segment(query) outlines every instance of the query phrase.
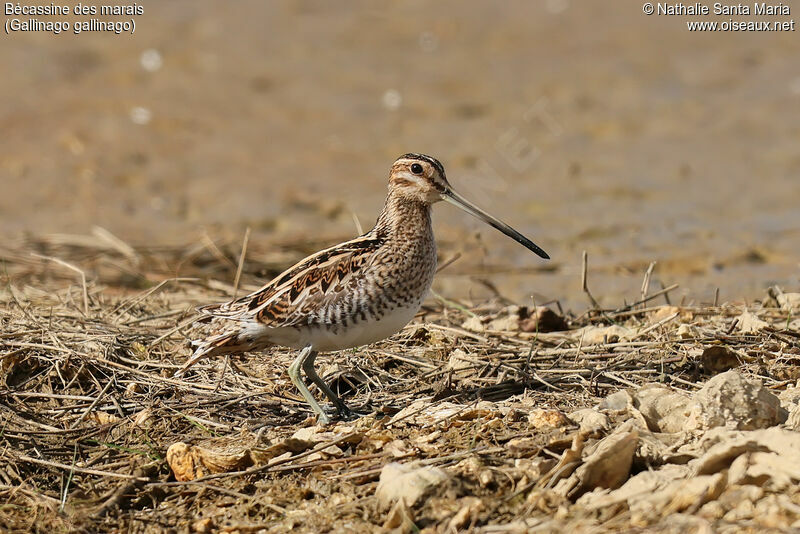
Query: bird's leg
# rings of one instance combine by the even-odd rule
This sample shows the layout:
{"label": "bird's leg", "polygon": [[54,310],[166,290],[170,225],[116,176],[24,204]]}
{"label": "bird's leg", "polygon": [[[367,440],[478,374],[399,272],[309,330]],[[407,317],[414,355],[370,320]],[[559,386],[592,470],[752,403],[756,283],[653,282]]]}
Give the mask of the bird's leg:
{"label": "bird's leg", "polygon": [[330,388],[321,377],[318,376],[314,368],[314,363],[318,354],[316,351],[312,351],[302,363],[302,367],[305,373],[311,380],[325,395],[336,407],[339,413],[345,416],[352,414],[350,410],[340,398]]}
{"label": "bird's leg", "polygon": [[[331,421],[316,401],[311,393],[301,379],[300,372],[301,367],[305,369],[305,362],[312,354],[315,355],[316,353],[312,351],[311,344],[301,350],[298,356],[288,368],[288,373],[291,380],[309,405],[318,416],[318,422],[322,424],[327,424]],[[311,360],[312,366],[314,357],[312,355]],[[311,378],[314,380],[315,373]]]}
{"label": "bird's leg", "polygon": [[202,359],[207,356],[208,351],[206,346],[202,345],[198,347],[188,361],[177,371],[173,375],[174,378],[179,378],[183,376],[189,368]]}

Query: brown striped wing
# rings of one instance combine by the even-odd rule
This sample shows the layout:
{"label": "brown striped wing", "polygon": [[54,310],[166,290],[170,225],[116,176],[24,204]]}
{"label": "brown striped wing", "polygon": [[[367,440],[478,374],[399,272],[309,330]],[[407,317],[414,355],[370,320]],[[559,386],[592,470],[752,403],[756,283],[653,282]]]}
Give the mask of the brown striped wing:
{"label": "brown striped wing", "polygon": [[317,312],[331,306],[348,289],[358,284],[363,271],[383,243],[383,238],[368,234],[309,256],[281,274],[257,291],[239,299],[227,303],[202,307],[198,310],[207,315],[235,320],[255,320],[269,327],[282,327],[314,324]]}

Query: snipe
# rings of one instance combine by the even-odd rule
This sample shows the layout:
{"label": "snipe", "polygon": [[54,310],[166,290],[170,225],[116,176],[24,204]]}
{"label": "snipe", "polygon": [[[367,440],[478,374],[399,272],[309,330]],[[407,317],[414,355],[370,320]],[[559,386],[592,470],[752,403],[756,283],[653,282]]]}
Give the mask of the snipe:
{"label": "snipe", "polygon": [[342,401],[314,371],[314,362],[318,352],[336,351],[366,345],[385,338],[399,331],[414,317],[431,286],[437,262],[436,247],[431,224],[431,206],[442,199],[479,218],[545,259],[550,257],[533,242],[509,226],[470,203],[454,191],[446,178],[444,168],[437,159],[423,154],[409,153],[398,158],[391,168],[385,205],[373,229],[362,236],[321,251],[304,259],[253,293],[230,302],[202,307],[203,322],[210,323],[212,335],[193,342],[195,352],[176,375],[180,375],[200,359],[210,356],[259,350],[275,345],[299,349],[300,353],[287,370],[290,378],[323,424],[330,421],[301,378],[301,370],[341,412],[350,412]]}

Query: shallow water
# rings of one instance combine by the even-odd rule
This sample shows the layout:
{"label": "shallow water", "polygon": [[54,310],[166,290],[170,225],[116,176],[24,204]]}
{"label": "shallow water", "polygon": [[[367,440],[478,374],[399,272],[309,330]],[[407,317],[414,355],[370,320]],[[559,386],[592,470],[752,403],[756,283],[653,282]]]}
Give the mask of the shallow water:
{"label": "shallow water", "polygon": [[[646,265],[658,260],[651,289],[680,282],[673,299],[711,300],[717,287],[722,300],[759,298],[772,283],[798,289],[800,237],[800,66],[797,33],[691,33],[685,30],[686,17],[645,17],[638,2],[601,3],[572,1],[452,2],[394,4],[378,10],[366,1],[350,11],[322,2],[239,2],[235,10],[215,1],[187,1],[146,2],[134,36],[20,34],[5,36],[0,58],[4,74],[0,102],[4,149],[0,155],[0,233],[8,238],[24,231],[88,233],[93,225],[103,226],[130,243],[182,243],[208,234],[238,238],[249,225],[259,243],[294,235],[335,241],[355,234],[354,216],[368,228],[382,204],[388,167],[398,154],[418,150],[441,158],[456,189],[535,239],[554,258],[549,264],[450,206],[436,206],[435,217],[443,259],[460,250],[464,256],[441,273],[435,288],[447,296],[483,298],[491,293],[478,279],[488,280],[505,296],[519,302],[558,299],[576,309],[587,303],[580,290],[581,250],[590,252],[590,288],[603,304],[637,299]],[[163,64],[153,69],[153,49]]]}

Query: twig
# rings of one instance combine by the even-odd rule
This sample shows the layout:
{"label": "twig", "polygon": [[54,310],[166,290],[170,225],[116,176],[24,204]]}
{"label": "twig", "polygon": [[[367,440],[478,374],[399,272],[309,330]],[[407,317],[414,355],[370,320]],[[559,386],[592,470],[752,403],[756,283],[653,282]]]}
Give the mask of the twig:
{"label": "twig", "polygon": [[588,254],[585,249],[582,254],[582,272],[581,279],[582,289],[587,295],[591,302],[594,309],[596,310],[600,308],[598,303],[593,296],[588,287]]}
{"label": "twig", "polygon": [[86,281],[86,277],[84,271],[73,265],[61,259],[53,257],[40,255],[36,253],[31,252],[31,256],[50,261],[51,261],[69,269],[79,274],[81,279],[83,295],[84,315],[88,315],[89,308],[88,307],[88,294]]}
{"label": "twig", "polygon": [[[635,302],[617,309],[611,313],[611,317],[617,317],[634,309],[638,306],[668,293],[679,287],[679,284],[676,283],[648,296],[644,299]],[[638,311],[643,312],[647,311],[646,308]]]}
{"label": "twig", "polygon": [[649,289],[650,283],[650,279],[655,266],[657,262],[652,261],[649,265],[645,273],[641,289],[641,302],[646,302],[647,297],[647,293]]}
{"label": "twig", "polygon": [[358,235],[360,235],[364,234],[364,231],[359,219],[355,211],[351,211],[351,215]]}
{"label": "twig", "polygon": [[126,479],[147,481],[148,479],[126,474],[92,469],[83,468],[58,462],[38,459],[22,454],[17,456],[18,460],[68,471],[72,470],[76,473],[117,478],[122,478]]}
{"label": "twig", "polygon": [[461,253],[457,251],[454,255],[437,267],[435,273],[437,274],[448,267],[456,261],[461,258]]}
{"label": "twig", "polygon": [[243,240],[242,247],[233,284],[234,290],[232,298],[236,300],[238,291],[240,278],[242,271],[247,249],[249,239],[251,230],[249,226],[246,229],[245,234]]}
{"label": "twig", "polygon": [[112,377],[105,386],[100,393],[88,407],[84,411],[78,419],[74,421],[70,428],[75,428],[87,417],[91,410],[95,408],[99,403],[114,383],[115,381],[113,377]]}
{"label": "twig", "polygon": [[121,254],[126,257],[135,265],[139,265],[141,259],[134,249],[134,248],[129,245],[106,229],[99,226],[93,226],[92,231],[93,235],[107,243]]}
{"label": "twig", "polygon": [[629,338],[628,337],[628,341],[633,341],[660,327],[676,318],[680,315],[680,312],[676,312],[648,327]]}

